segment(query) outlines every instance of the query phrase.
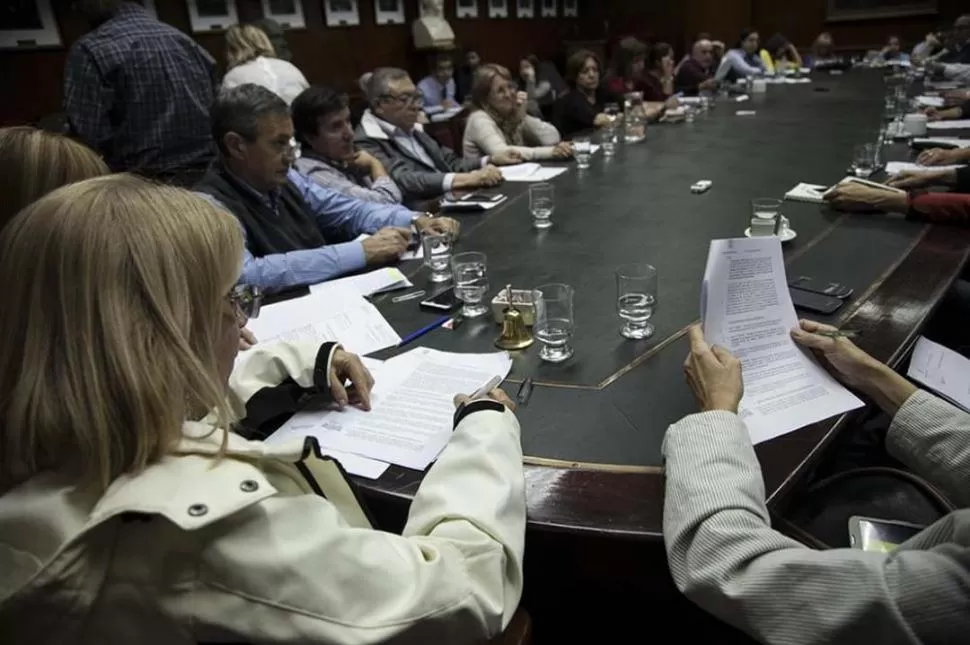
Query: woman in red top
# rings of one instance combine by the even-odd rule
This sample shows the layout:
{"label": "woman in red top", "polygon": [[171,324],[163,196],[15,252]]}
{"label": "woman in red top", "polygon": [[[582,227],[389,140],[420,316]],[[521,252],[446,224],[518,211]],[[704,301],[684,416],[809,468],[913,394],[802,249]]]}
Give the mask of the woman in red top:
{"label": "woman in red top", "polygon": [[621,96],[630,92],[645,92],[644,75],[647,46],[635,37],[626,37],[619,42],[613,57],[610,74],[606,81],[607,88],[615,94]]}

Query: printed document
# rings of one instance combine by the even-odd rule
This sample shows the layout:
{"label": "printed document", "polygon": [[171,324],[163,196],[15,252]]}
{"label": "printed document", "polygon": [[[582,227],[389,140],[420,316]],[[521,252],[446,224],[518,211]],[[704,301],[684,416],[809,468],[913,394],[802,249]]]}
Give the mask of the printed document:
{"label": "printed document", "polygon": [[965,119],[961,120],[951,120],[930,122],[926,125],[928,129],[950,130],[953,129],[966,129],[970,128],[970,119]]}
{"label": "printed document", "polygon": [[327,292],[333,289],[341,289],[349,285],[355,289],[358,294],[365,297],[394,290],[407,288],[414,286],[401,271],[394,267],[387,267],[360,274],[320,283],[310,287],[311,293]]}
{"label": "printed document", "polygon": [[711,241],[702,290],[702,315],[705,337],[708,343],[726,348],[741,361],[745,389],[739,412],[747,427],[753,443],[757,444],[862,406],[862,402],[840,384],[816,362],[811,353],[797,346],[789,335],[798,322],[788,289],[780,239],[773,237],[715,240]]}
{"label": "printed document", "polygon": [[499,169],[502,174],[505,181],[514,182],[539,182],[546,181],[566,172],[567,168],[562,166],[556,167],[544,167],[536,163],[530,163],[532,162],[500,167]]}
{"label": "printed document", "polygon": [[918,172],[942,170],[953,170],[963,167],[959,165],[924,166],[916,163],[897,161],[891,161],[886,164],[885,170],[888,175],[895,175],[907,171],[914,171]]}
{"label": "printed document", "polygon": [[453,429],[454,399],[455,394],[471,394],[497,376],[506,377],[511,368],[511,359],[506,352],[486,354],[453,354],[425,348],[418,348],[387,361],[371,370],[376,383],[372,392],[372,410],[368,412],[349,407],[344,410],[304,411],[296,414],[266,441],[273,442],[284,441],[297,436],[315,436],[324,450],[337,450],[422,471],[435,460],[450,438]]}
{"label": "printed document", "polygon": [[970,411],[970,360],[958,353],[921,336],[915,345],[907,376],[931,389],[966,411]]}

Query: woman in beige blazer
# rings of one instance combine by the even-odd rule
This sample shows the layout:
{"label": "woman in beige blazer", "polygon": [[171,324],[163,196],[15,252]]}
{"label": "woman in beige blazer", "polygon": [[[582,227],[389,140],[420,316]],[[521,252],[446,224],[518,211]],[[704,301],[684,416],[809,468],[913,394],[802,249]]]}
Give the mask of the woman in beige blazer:
{"label": "woman in beige blazer", "polygon": [[417,491],[402,536],[373,529],[349,479],[312,437],[270,444],[246,439],[233,430],[288,410],[304,395],[368,409],[372,379],[358,359],[333,344],[259,346],[230,379],[242,323],[258,304],[257,293],[237,285],[244,243],[236,220],[191,193],[122,174],[79,182],[51,193],[20,213],[0,235],[0,278],[7,286],[0,314],[0,401],[0,632],[9,643],[126,643],[179,645],[203,642],[296,643],[477,643],[499,633],[515,611],[522,589],[525,507],[519,427],[511,411],[492,397],[461,403],[453,436]]}
{"label": "woman in beige blazer", "polygon": [[560,132],[551,124],[526,113],[526,96],[515,91],[511,75],[506,68],[493,64],[485,64],[476,71],[471,96],[471,100],[474,110],[468,117],[463,140],[463,152],[465,159],[477,159],[507,151],[517,152],[522,159],[527,161],[561,159],[569,159],[572,155],[571,144],[561,141]]}

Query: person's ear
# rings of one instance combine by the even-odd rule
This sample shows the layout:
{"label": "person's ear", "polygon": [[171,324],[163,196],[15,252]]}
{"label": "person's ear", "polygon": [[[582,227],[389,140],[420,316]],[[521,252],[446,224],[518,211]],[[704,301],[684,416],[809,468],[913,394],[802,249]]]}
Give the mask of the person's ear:
{"label": "person's ear", "polygon": [[247,143],[246,139],[236,132],[229,132],[223,136],[224,147],[229,157],[238,160],[244,159],[247,154]]}

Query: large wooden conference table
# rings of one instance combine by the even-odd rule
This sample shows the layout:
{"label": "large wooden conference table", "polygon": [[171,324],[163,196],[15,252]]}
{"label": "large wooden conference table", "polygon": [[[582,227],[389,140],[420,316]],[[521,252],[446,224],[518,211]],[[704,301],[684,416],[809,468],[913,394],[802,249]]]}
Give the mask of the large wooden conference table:
{"label": "large wooden conference table", "polygon": [[[556,199],[553,228],[540,233],[531,227],[527,183],[505,184],[501,189],[509,201],[485,214],[459,216],[464,230],[458,249],[487,253],[492,296],[507,283],[524,289],[559,281],[575,287],[575,357],[559,366],[540,362],[538,343],[517,355],[505,389],[514,396],[521,381],[532,376],[536,385],[529,404],[520,409],[530,530],[556,530],[592,536],[656,540],[661,534],[663,492],[662,443],[668,425],[697,410],[683,376],[687,327],[698,319],[701,281],[710,239],[740,237],[750,220],[750,199],[781,196],[800,181],[830,185],[844,176],[855,144],[875,141],[883,106],[884,79],[877,71],[852,71],[843,76],[815,75],[811,84],[769,86],[767,95],[741,103],[720,101],[713,111],[691,123],[651,125],[644,143],[620,146],[612,159],[596,153],[588,170],[571,169],[554,180]],[[843,309],[824,321],[862,330],[861,347],[889,365],[904,358],[926,320],[967,261],[970,231],[873,214],[842,214],[814,204],[785,202],[783,209],[798,237],[784,246],[789,277],[803,275],[850,285],[856,291]],[[803,476],[846,421],[836,417],[757,446],[770,502],[777,502]],[[641,343],[621,338],[615,304],[615,267],[628,262],[649,262],[660,272],[655,336]],[[418,344],[446,351],[490,352],[501,328],[489,317],[467,321],[455,331],[441,329],[423,337]],[[423,473],[392,466],[378,481],[358,480],[368,497],[383,503],[406,503],[421,482]],[[416,301],[395,304],[385,295],[375,302],[402,337],[436,317],[419,309]],[[434,290],[419,262],[403,267],[418,287]],[[689,186],[702,178],[714,181],[706,194],[692,195]],[[902,145],[888,151],[897,159],[908,158],[908,150]],[[738,110],[756,110],[753,116],[736,116]]]}

